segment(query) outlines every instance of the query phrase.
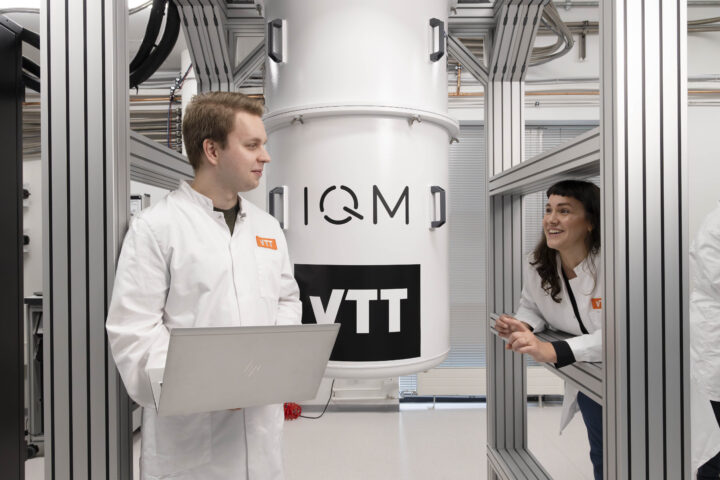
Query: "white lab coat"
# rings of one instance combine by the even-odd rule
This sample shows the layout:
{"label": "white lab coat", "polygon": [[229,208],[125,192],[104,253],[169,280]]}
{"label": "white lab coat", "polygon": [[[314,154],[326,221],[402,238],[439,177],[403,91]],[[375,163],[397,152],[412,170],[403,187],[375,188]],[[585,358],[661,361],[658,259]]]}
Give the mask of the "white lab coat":
{"label": "white lab coat", "polygon": [[[281,405],[169,417],[157,417],[147,372],[151,368],[164,367],[169,341],[169,330],[176,327],[300,324],[301,316],[298,287],[293,277],[284,236],[276,220],[246,200],[241,200],[242,215],[237,219],[232,236],[221,212],[214,212],[211,200],[185,184],[153,206],[139,213],[132,221],[121,251],[106,326],[112,353],[129,395],[143,407],[141,474],[143,479],[222,480],[232,479],[271,480],[283,478],[281,439],[284,416]],[[256,237],[275,240],[276,249],[264,248]]]}
{"label": "white lab coat", "polygon": [[[531,326],[535,333],[542,331],[546,325],[553,329],[565,332],[576,336],[567,340],[576,360],[580,362],[602,362],[602,291],[599,256],[588,257],[574,269],[576,277],[569,280],[577,305],[580,316],[589,334],[583,334],[574,313],[572,305],[562,278],[560,259],[557,255],[557,267],[562,289],[559,295],[561,302],[557,304],[542,287],[541,279],[534,266],[530,265],[532,253],[525,262],[522,293],[520,305],[515,317]],[[577,399],[578,389],[566,381],[560,430],[564,429],[578,410]]]}
{"label": "white lab coat", "polygon": [[705,219],[690,250],[690,267],[692,274],[692,290],[690,298],[690,343],[691,371],[691,437],[693,469],[697,469],[720,451],[720,429],[711,407],[710,401],[720,401],[720,204]]}

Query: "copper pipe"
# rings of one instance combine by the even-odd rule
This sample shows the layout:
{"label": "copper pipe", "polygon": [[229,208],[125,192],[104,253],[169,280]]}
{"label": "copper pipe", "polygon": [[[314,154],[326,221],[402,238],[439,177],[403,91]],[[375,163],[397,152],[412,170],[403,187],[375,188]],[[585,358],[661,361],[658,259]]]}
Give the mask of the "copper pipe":
{"label": "copper pipe", "polygon": [[[169,96],[167,97],[154,97],[130,98],[130,102],[167,102],[171,101]],[[180,95],[175,95],[173,99],[174,101],[178,99],[182,99]]]}
{"label": "copper pipe", "polygon": [[460,65],[459,64],[456,68],[456,79],[457,77],[456,84],[456,93],[457,95],[461,95],[461,75],[462,69]]}
{"label": "copper pipe", "polygon": [[[566,91],[540,91],[526,92],[524,96],[586,96],[584,95],[595,96],[599,95],[599,90],[594,90],[592,91],[584,91],[580,92]],[[483,97],[485,92],[473,92],[471,93],[449,93],[448,96],[453,97],[462,97],[466,96],[473,97]],[[712,90],[688,90],[688,94],[692,95],[705,94],[720,94],[720,89],[714,89]]]}
{"label": "copper pipe", "polygon": [[[131,97],[130,100],[131,103],[154,102],[169,102],[171,97],[167,97],[140,97],[142,98],[135,97]],[[23,102],[23,106],[39,106],[41,102]],[[177,95],[174,96],[174,100],[179,101],[181,98],[181,96]]]}
{"label": "copper pipe", "polygon": [[[599,90],[593,90],[595,91],[576,92],[554,91],[542,91],[526,92],[525,96],[571,96],[594,95],[599,95]],[[468,93],[460,92],[460,74],[457,81],[458,86],[455,93],[448,93],[448,97],[483,97],[485,92],[472,92]],[[709,94],[720,94],[720,89],[712,89],[710,90],[688,90],[688,94],[692,95]],[[145,99],[131,99],[130,102],[164,101],[169,101],[169,97],[154,97]],[[23,102],[23,106],[40,106],[40,102]],[[263,94],[251,94],[251,98],[263,99]]]}
{"label": "copper pipe", "polygon": [[593,91],[540,91],[526,92],[525,95],[528,96],[574,96],[595,95],[599,95],[598,89]]}
{"label": "copper pipe", "polygon": [[[130,100],[131,103],[154,102],[169,102],[170,98],[169,96],[167,97],[151,97],[135,98],[131,97]],[[40,102],[23,102],[23,106],[40,106]],[[251,98],[262,99],[264,98],[262,94],[252,94],[247,96]],[[182,98],[179,94],[174,96],[174,101],[178,101]]]}
{"label": "copper pipe", "polygon": [[[524,96],[571,96],[594,95],[599,95],[599,91],[576,92],[562,91],[536,91],[534,92],[526,92]],[[483,97],[485,92],[474,92],[472,93],[463,93],[459,94],[455,93],[449,93],[448,96],[468,96]]]}
{"label": "copper pipe", "polygon": [[[570,96],[579,95],[599,95],[599,90],[594,90],[592,91],[580,91],[576,92],[568,91],[540,91],[526,92],[526,96],[551,96],[566,95]],[[720,89],[711,89],[709,90],[688,90],[688,94],[720,94]]]}

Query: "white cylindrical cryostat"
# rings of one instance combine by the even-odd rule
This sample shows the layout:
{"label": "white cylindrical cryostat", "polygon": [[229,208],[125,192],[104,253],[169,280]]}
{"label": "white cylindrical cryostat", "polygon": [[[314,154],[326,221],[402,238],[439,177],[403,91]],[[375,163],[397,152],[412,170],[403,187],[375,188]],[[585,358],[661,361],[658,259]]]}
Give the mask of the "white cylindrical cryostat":
{"label": "white cylindrical cryostat", "polygon": [[272,162],[266,169],[270,210],[283,225],[301,294],[304,323],[342,323],[327,373],[334,377],[369,378],[403,375],[425,370],[442,362],[449,350],[448,235],[446,204],[449,144],[457,134],[458,124],[447,116],[447,85],[445,39],[449,2],[436,0],[367,0],[360,2],[349,0],[264,0],[268,55],[265,65],[266,125]]}

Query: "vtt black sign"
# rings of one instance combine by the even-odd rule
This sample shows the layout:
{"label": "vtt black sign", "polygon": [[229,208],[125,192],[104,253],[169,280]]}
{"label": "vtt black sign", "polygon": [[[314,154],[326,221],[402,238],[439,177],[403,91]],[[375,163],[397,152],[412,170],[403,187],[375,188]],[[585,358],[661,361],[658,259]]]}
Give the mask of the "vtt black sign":
{"label": "vtt black sign", "polygon": [[300,288],[300,297],[302,304],[302,323],[340,323],[341,327],[330,359],[336,361],[386,361],[420,357],[420,265],[318,265],[296,264],[294,274]]}
{"label": "vtt black sign", "polygon": [[[334,225],[343,225],[354,219],[364,220],[365,216],[361,211],[357,194],[350,188],[344,185],[337,186],[333,185],[327,188],[322,192],[319,202],[319,210],[323,215],[324,220]],[[378,204],[382,205],[390,218],[394,218],[404,204],[405,224],[409,224],[409,187],[405,186],[396,202],[392,208],[377,185],[372,186],[372,224],[378,224]],[[327,211],[327,204],[337,204],[340,201],[344,214],[340,216],[331,216]],[[304,224],[309,225],[309,214],[308,187],[304,187]]]}

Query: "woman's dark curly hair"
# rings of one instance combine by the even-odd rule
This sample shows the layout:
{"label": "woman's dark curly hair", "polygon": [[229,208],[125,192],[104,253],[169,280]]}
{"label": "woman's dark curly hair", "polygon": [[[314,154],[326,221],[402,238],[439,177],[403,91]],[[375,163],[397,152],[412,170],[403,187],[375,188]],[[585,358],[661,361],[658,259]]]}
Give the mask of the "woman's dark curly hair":
{"label": "woman's dark curly hair", "polygon": [[[552,195],[556,195],[573,198],[581,202],[584,208],[586,217],[592,228],[585,239],[587,251],[589,256],[599,253],[600,247],[600,189],[592,183],[578,180],[565,180],[554,184],[545,192],[548,198]],[[557,269],[557,251],[547,246],[546,235],[543,234],[533,253],[533,259],[531,263],[536,269],[541,278],[542,287],[556,303],[560,303],[561,282]],[[596,268],[593,263],[590,268]]]}

